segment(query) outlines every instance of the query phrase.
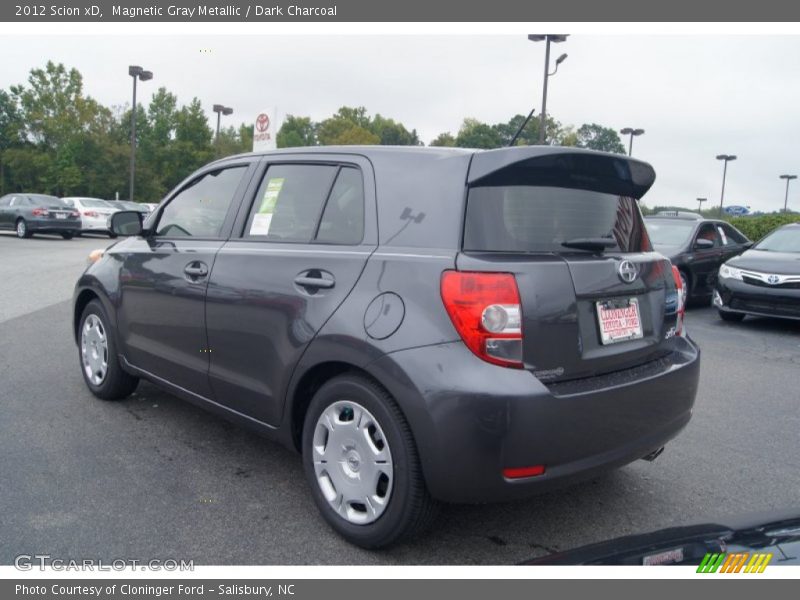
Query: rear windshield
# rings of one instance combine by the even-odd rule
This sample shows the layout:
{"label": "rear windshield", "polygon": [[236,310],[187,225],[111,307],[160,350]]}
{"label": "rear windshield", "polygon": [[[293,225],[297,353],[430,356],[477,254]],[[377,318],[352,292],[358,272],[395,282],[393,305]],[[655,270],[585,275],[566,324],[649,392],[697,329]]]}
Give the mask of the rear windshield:
{"label": "rear windshield", "polygon": [[571,252],[582,251],[565,247],[562,243],[586,238],[610,240],[609,251],[634,252],[651,250],[637,202],[633,198],[592,191],[569,188],[521,185],[517,186],[488,186],[471,188],[468,196],[464,238],[464,251],[520,252]]}
{"label": "rear windshield", "polygon": [[96,199],[98,200],[90,199],[82,199],[81,202],[85,207],[96,208],[109,208],[110,204],[104,200]]}
{"label": "rear windshield", "polygon": [[695,222],[685,221],[674,221],[654,219],[645,219],[648,234],[652,243],[656,245],[662,245],[679,246],[684,244],[688,241],[695,226]]}
{"label": "rear windshield", "polygon": [[47,204],[51,206],[69,206],[60,199],[56,197],[47,195],[39,194],[30,194],[27,196],[36,203],[43,204]]}

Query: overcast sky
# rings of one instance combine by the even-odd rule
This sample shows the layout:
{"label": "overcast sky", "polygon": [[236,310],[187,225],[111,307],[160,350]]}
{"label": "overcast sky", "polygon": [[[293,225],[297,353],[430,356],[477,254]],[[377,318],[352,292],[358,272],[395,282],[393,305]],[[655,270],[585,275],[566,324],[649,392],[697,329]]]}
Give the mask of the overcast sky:
{"label": "overcast sky", "polygon": [[[154,80],[139,85],[140,98],[144,103],[159,86],[166,86],[183,104],[197,95],[209,111],[214,102],[234,107],[234,115],[225,119],[225,124],[251,123],[262,107],[277,106],[280,114],[311,116],[315,121],[328,117],[342,105],[363,105],[371,112],[398,119],[428,143],[441,131],[456,132],[467,115],[493,124],[540,106],[544,45],[531,43],[523,36],[219,36],[205,37],[129,36],[41,37],[4,35],[0,42],[0,88],[26,81],[28,71],[52,59],[82,72],[87,93],[108,106],[130,103],[131,85],[126,66],[136,63],[154,72]],[[598,123],[618,129],[627,126],[644,128],[647,134],[634,140],[634,155],[652,163],[658,175],[645,203],[696,206],[696,197],[708,197],[708,205],[719,203],[723,164],[714,158],[722,152],[740,157],[729,166],[725,204],[746,204],[754,210],[773,210],[783,206],[784,182],[777,177],[783,173],[800,173],[800,36],[613,36],[575,35],[553,49],[553,58],[563,52],[570,54],[550,83],[548,111],[564,124]],[[800,185],[797,181],[789,196],[789,206],[800,211]]]}

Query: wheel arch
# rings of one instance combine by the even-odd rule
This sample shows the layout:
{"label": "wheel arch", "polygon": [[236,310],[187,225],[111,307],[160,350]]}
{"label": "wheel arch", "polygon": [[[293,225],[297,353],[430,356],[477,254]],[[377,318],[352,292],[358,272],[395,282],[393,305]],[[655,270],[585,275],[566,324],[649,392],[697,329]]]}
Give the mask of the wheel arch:
{"label": "wheel arch", "polygon": [[362,375],[378,383],[369,373],[362,368],[348,362],[331,360],[314,365],[305,371],[300,377],[290,394],[289,421],[289,432],[294,449],[301,452],[301,446],[303,426],[306,414],[311,401],[317,390],[328,381],[338,376],[346,373]]}

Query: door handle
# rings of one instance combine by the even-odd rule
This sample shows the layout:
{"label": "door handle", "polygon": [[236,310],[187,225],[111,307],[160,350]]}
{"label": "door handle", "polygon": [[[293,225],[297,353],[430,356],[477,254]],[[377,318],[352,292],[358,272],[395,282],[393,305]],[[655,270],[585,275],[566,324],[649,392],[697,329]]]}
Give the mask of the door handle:
{"label": "door handle", "polygon": [[336,282],[332,278],[314,277],[303,275],[294,278],[294,283],[300,287],[311,288],[322,288],[326,289],[333,288]]}
{"label": "door handle", "polygon": [[202,278],[208,275],[208,268],[206,264],[202,262],[198,261],[194,261],[186,265],[184,269],[184,273],[189,277],[193,279]]}

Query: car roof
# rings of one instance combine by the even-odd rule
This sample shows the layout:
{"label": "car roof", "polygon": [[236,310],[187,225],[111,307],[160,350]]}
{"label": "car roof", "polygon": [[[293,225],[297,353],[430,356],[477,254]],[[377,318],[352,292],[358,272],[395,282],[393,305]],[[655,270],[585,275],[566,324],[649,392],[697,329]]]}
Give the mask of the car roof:
{"label": "car roof", "polygon": [[640,198],[652,185],[655,179],[655,170],[648,163],[620,154],[600,152],[582,148],[546,145],[505,147],[485,150],[479,149],[443,147],[362,145],[348,146],[314,146],[289,148],[247,153],[221,159],[212,164],[221,164],[244,157],[285,156],[296,154],[348,154],[362,156],[374,162],[392,162],[418,165],[422,157],[445,162],[449,159],[457,161],[469,160],[467,184],[473,184],[497,172],[525,161],[532,167],[541,167],[551,172],[564,174],[576,169],[588,174],[602,186],[612,180],[614,184],[607,191]]}

